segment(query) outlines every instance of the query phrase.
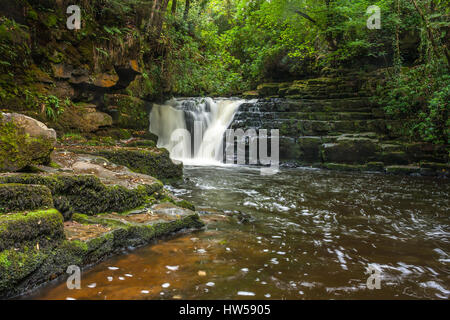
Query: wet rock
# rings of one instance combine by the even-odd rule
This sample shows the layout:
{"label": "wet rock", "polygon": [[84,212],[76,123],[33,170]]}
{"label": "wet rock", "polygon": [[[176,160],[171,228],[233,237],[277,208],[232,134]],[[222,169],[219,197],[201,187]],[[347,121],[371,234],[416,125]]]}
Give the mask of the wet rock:
{"label": "wet rock", "polygon": [[301,153],[300,160],[302,161],[311,162],[315,162],[320,161],[321,158],[320,153],[320,149],[323,142],[321,137],[308,136],[304,136],[299,138],[299,142]]}
{"label": "wet rock", "polygon": [[323,146],[322,155],[324,162],[341,163],[358,164],[362,164],[367,162],[374,158],[378,148],[376,141],[368,138],[359,138],[347,137],[343,136],[345,137],[338,138],[336,143],[324,144]]}
{"label": "wet rock", "polygon": [[387,166],[386,168],[386,172],[390,174],[397,174],[404,175],[419,174],[420,172],[420,167],[416,166],[411,166],[413,165],[407,166],[402,166],[398,165],[396,166]]}
{"label": "wet rock", "polygon": [[385,168],[384,167],[384,163],[382,162],[369,162],[368,164],[367,162],[366,169],[367,171],[382,172],[384,172]]}

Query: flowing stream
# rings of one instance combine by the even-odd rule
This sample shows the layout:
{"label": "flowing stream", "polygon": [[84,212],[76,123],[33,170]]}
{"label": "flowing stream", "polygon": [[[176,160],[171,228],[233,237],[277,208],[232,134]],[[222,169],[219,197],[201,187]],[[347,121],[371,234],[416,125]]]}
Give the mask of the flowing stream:
{"label": "flowing stream", "polygon": [[[349,173],[308,169],[282,169],[277,175],[263,176],[256,167],[205,165],[218,162],[215,151],[241,102],[237,100],[205,100],[172,101],[170,106],[153,108],[151,131],[160,135],[159,145],[172,149],[172,157],[185,160],[185,180],[167,187],[176,195],[194,203],[204,219],[215,217],[216,221],[205,230],[191,234],[183,234],[112,258],[82,273],[82,290],[68,290],[64,281],[54,282],[27,298],[50,299],[319,299],[450,299],[450,252],[449,235],[450,185],[447,179],[419,177],[387,176],[383,174]],[[191,132],[195,121],[203,123],[206,130],[201,143],[197,150],[184,143],[180,149],[170,143],[170,134],[176,129],[182,128]],[[368,289],[368,268],[379,275],[379,289]]]}

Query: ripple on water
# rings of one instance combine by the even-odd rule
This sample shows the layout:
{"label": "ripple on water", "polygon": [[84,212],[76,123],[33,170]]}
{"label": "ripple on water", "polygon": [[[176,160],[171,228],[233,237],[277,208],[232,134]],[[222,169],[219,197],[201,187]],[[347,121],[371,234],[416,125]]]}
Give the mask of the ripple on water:
{"label": "ripple on water", "polygon": [[[87,286],[76,292],[68,292],[65,282],[46,288],[38,298],[144,299],[149,298],[167,299],[175,298],[171,289],[175,286],[177,295],[187,299],[213,299],[257,297],[295,299],[364,299],[376,297],[381,299],[418,298],[449,299],[448,276],[448,247],[450,235],[448,224],[450,185],[446,181],[420,178],[344,173],[315,170],[283,170],[275,176],[261,176],[259,170],[240,168],[191,168],[185,167],[186,180],[176,183],[170,189],[178,196],[192,202],[199,208],[215,208],[226,217],[232,217],[237,210],[251,217],[252,223],[237,223],[235,218],[221,220],[204,231],[189,236],[185,235],[147,247],[134,250],[131,254],[111,259],[83,273],[83,281],[88,284],[96,283],[96,290]],[[366,270],[369,264],[375,265],[382,274],[382,289],[372,293],[365,289],[367,277]]]}

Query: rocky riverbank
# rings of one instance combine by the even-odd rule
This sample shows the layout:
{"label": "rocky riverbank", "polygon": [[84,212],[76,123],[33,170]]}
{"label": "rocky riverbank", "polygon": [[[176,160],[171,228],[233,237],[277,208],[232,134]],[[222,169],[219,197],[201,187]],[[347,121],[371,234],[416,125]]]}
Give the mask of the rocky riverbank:
{"label": "rocky riverbank", "polygon": [[107,139],[108,144],[96,140],[96,146],[89,146],[87,142],[71,139],[57,140],[55,132],[38,121],[20,114],[2,114],[0,125],[2,143],[0,185],[0,297],[7,298],[18,296],[66,273],[67,267],[73,265],[84,267],[95,264],[114,254],[122,252],[128,248],[144,245],[182,230],[200,229],[204,226],[193,205],[172,195],[159,179],[179,179],[182,175],[182,164],[172,162],[167,151],[159,149],[147,140],[137,138],[124,141]]}

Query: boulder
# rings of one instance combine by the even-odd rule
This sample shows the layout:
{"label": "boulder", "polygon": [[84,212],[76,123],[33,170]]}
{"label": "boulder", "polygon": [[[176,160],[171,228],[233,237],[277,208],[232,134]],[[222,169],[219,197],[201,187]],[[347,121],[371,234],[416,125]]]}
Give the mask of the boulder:
{"label": "boulder", "polygon": [[50,155],[53,150],[56,143],[56,132],[52,129],[47,128],[44,124],[34,119],[24,115],[15,113],[0,113],[0,171],[16,171],[24,168],[30,165],[39,164],[48,164],[50,161]]}
{"label": "boulder", "polygon": [[51,140],[55,143],[57,137],[56,133],[54,129],[50,129],[43,123],[25,115],[16,113],[3,113],[3,121],[12,122],[17,126],[23,129],[25,134],[29,135],[31,137],[39,137]]}
{"label": "boulder", "polygon": [[336,143],[330,143],[322,145],[322,155],[324,162],[358,164],[363,164],[374,159],[378,148],[377,141],[367,138],[340,137],[342,138],[337,139]]}
{"label": "boulder", "polygon": [[97,130],[102,127],[108,127],[112,126],[113,122],[113,120],[111,116],[107,114],[102,112],[95,111],[93,112],[89,112],[82,115],[82,118],[88,123],[90,127],[92,127],[94,131]]}

